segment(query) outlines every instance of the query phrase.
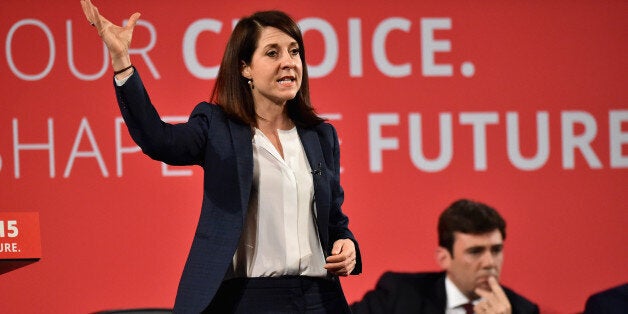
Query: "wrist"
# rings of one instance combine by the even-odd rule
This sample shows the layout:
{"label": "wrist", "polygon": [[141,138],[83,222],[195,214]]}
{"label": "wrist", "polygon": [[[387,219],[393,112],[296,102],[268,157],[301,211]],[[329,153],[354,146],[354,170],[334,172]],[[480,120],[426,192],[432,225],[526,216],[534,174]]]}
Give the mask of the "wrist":
{"label": "wrist", "polygon": [[123,62],[112,64],[112,68],[115,74],[125,69],[131,68],[132,64],[130,61],[126,61],[128,62]]}
{"label": "wrist", "polygon": [[112,56],[111,59],[111,64],[114,71],[115,72],[123,69],[128,67],[132,65],[130,58],[128,54],[122,54],[124,55],[116,56]]}
{"label": "wrist", "polygon": [[116,71],[113,73],[116,80],[123,80],[129,77],[134,73],[134,69],[133,65],[131,65],[129,66],[124,68]]}
{"label": "wrist", "polygon": [[117,70],[114,69],[114,75],[116,75],[124,73],[133,68],[133,65],[131,64],[121,69]]}

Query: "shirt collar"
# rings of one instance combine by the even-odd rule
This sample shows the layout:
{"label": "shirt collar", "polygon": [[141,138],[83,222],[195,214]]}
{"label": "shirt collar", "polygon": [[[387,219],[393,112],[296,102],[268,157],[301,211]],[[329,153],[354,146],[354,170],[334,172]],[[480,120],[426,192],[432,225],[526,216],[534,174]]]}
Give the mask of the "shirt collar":
{"label": "shirt collar", "polygon": [[462,305],[470,302],[469,300],[458,288],[450,279],[448,274],[445,279],[445,287],[446,293],[447,305],[446,309],[452,309],[458,307]]}

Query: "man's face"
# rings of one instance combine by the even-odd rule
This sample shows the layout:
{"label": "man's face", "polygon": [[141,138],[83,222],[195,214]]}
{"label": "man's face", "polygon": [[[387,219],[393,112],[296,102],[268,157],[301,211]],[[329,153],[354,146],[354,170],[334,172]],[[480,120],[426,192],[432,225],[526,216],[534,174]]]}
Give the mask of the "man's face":
{"label": "man's face", "polygon": [[453,257],[444,249],[441,265],[446,271],[452,281],[468,298],[473,299],[478,298],[474,291],[478,286],[489,291],[491,290],[488,284],[488,277],[493,276],[498,280],[503,262],[503,239],[501,233],[497,230],[482,234],[468,234],[454,231]]}

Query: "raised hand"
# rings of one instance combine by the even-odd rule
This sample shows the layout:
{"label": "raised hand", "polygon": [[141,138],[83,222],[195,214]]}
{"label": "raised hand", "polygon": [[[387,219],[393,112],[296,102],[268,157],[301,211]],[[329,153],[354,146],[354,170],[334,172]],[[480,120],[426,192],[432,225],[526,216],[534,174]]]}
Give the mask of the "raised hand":
{"label": "raised hand", "polygon": [[127,25],[123,27],[115,25],[100,14],[96,6],[94,6],[90,0],[81,0],[81,5],[86,18],[90,24],[96,28],[100,37],[101,37],[107,47],[112,60],[112,65],[115,71],[128,67],[131,63],[128,51],[131,43],[133,31],[136,24],[140,16],[138,12],[132,14]]}

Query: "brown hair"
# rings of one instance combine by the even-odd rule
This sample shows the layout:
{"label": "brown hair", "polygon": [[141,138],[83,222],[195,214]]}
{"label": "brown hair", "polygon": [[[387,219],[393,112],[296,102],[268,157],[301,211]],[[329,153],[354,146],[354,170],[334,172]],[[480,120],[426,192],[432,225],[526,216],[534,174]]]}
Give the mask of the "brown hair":
{"label": "brown hair", "polygon": [[503,241],[506,237],[506,222],[496,210],[485,204],[466,199],[459,199],[453,203],[440,215],[438,223],[438,236],[439,246],[447,249],[453,257],[454,232],[458,232],[476,235],[491,232],[496,229],[500,231]]}
{"label": "brown hair", "polygon": [[225,50],[214,87],[209,100],[221,106],[228,116],[242,123],[252,126],[256,125],[256,116],[252,93],[246,79],[241,74],[241,63],[250,64],[254,52],[263,27],[274,27],[295,39],[298,44],[300,51],[299,55],[303,66],[302,81],[301,86],[295,97],[287,102],[287,112],[289,117],[296,125],[304,127],[313,126],[325,120],[317,115],[310,101],[307,66],[305,60],[305,53],[302,34],[297,24],[286,14],[280,11],[262,11],[241,19],[235,27],[230,37]]}

